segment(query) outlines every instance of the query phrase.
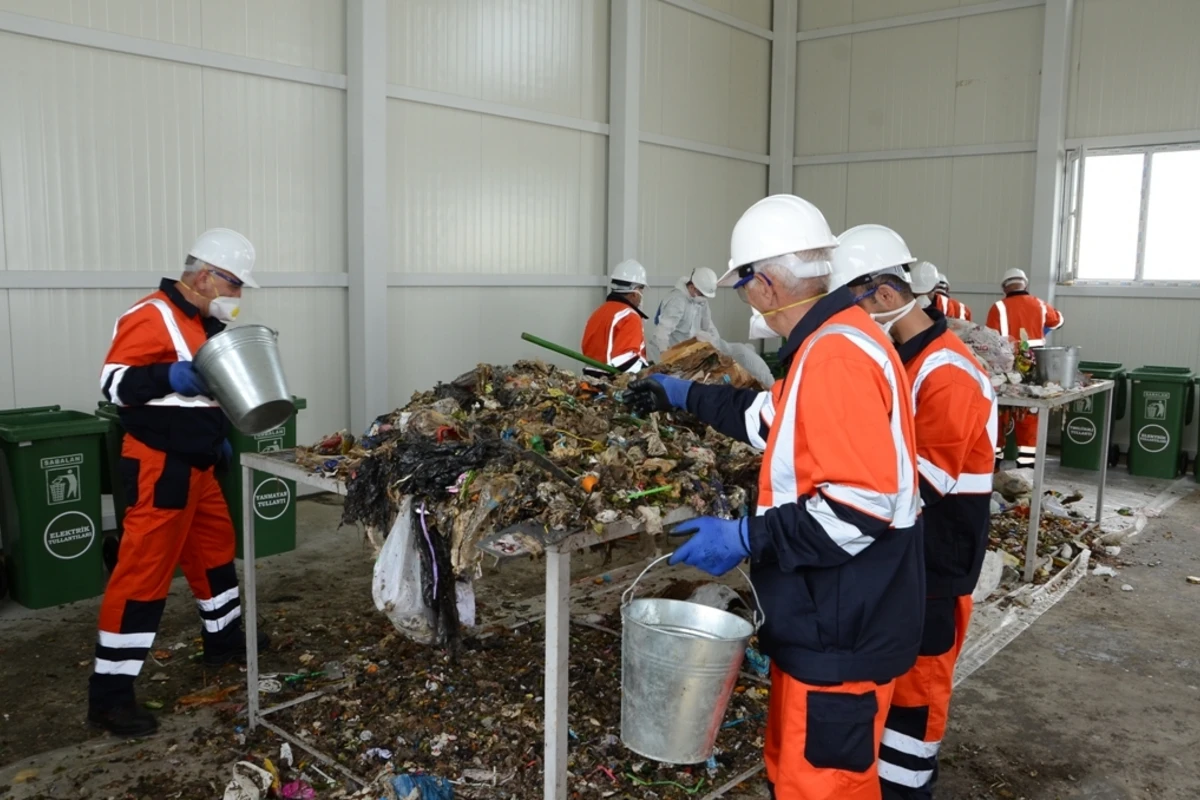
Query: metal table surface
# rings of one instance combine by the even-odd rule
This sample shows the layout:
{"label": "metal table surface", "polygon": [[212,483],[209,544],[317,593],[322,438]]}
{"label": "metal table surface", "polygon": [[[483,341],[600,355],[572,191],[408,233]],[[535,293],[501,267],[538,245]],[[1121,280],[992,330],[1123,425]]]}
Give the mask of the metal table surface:
{"label": "metal table surface", "polygon": [[[519,525],[493,534],[480,543],[480,548],[501,556],[517,555],[528,551],[512,545],[515,531],[525,543],[535,540],[545,554],[545,615],[544,724],[544,800],[563,800],[567,797],[569,624],[570,620],[570,561],[572,552],[641,532],[645,526],[624,521],[619,521],[605,526],[598,532],[592,528],[560,534],[550,533],[536,525]],[[248,729],[261,725],[318,757],[357,782],[362,781],[306,742],[264,719],[268,714],[313,698],[316,694],[260,710],[257,634],[257,609],[254,534],[255,513],[253,503],[243,503],[244,598],[247,659]],[[295,463],[292,449],[267,454],[247,453],[241,455],[243,497],[253,497],[253,472],[257,471],[344,496],[347,488],[343,482],[316,475]],[[670,525],[694,516],[691,507],[680,507],[664,515],[664,525]]]}
{"label": "metal table surface", "polygon": [[1050,411],[1070,404],[1086,397],[1105,393],[1109,394],[1108,411],[1104,415],[1095,522],[1101,523],[1108,462],[1108,452],[1110,439],[1114,380],[1096,381],[1086,387],[1071,390],[1055,396],[1043,398],[998,396],[998,405],[1006,408],[1038,410],[1037,438],[1033,485],[1026,549],[1024,576],[1025,582],[1032,582],[1037,562],[1037,545],[1039,536],[1046,449]]}

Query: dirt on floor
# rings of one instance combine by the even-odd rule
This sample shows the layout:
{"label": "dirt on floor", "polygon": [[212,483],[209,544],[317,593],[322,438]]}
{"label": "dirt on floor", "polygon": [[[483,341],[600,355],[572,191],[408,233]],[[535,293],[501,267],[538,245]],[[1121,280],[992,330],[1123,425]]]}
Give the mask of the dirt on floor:
{"label": "dirt on floor", "polygon": [[[1090,577],[958,689],[937,796],[956,800],[1194,798],[1199,778],[1200,649],[1194,638],[1200,618],[1200,588],[1185,579],[1200,572],[1200,500],[1194,495],[1171,509],[1121,552],[1118,578]],[[519,602],[543,591],[544,569],[540,562],[512,561],[488,569],[478,588],[482,629],[466,640],[456,666],[439,650],[419,647],[395,636],[370,601],[371,554],[356,530],[336,530],[340,509],[334,497],[300,502],[299,549],[259,562],[260,622],[276,644],[263,659],[262,671],[279,675],[282,699],[327,686],[325,666],[335,660],[354,685],[282,713],[277,723],[303,730],[353,773],[368,777],[386,761],[373,747],[389,750],[396,770],[424,769],[459,778],[465,769],[495,769],[507,790],[459,785],[459,797],[540,797],[541,629],[536,620],[514,630],[495,622],[536,615],[536,605]],[[198,623],[185,585],[176,581],[156,644],[157,662],[149,662],[138,681],[139,699],[160,704],[161,735],[141,742],[124,742],[89,731],[83,722],[98,600],[43,613],[0,608],[0,786],[0,797],[107,798],[210,800],[220,797],[234,761],[278,757],[279,743],[268,731],[247,738],[237,714],[245,700],[243,672],[234,666],[207,672],[199,662]],[[716,770],[648,771],[610,738],[619,732],[619,640],[600,629],[572,627],[572,785],[581,797],[699,797],[751,764],[761,737],[759,684],[745,680],[727,719],[743,719],[718,741],[730,743]],[[646,558],[651,544],[622,541],[606,563],[603,551],[575,557],[572,572],[585,585]],[[763,797],[765,785],[757,778],[726,795],[731,798]],[[204,689],[216,693],[221,702],[191,708],[179,702]],[[461,693],[482,679],[494,683],[490,699]],[[591,620],[601,628],[620,630],[609,609]],[[477,725],[456,724],[463,703]],[[322,785],[320,774],[305,766],[304,775]],[[664,778],[680,785],[643,787]]]}

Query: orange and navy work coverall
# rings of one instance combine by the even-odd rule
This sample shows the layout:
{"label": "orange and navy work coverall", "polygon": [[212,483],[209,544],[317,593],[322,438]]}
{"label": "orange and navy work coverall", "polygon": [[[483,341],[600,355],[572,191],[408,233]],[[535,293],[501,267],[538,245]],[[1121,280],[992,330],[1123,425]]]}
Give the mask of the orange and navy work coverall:
{"label": "orange and navy work coverall", "polygon": [[[986,326],[1015,342],[1019,342],[1023,331],[1030,346],[1044,346],[1046,334],[1063,326],[1064,316],[1051,305],[1025,291],[1010,292],[1005,298],[996,302],[989,311]],[[1014,412],[1007,411],[1001,414],[1000,425],[995,448],[996,459],[1001,457],[1008,431],[1014,431],[1018,450],[1017,466],[1032,467],[1036,459],[1037,423],[1036,409],[1017,418]]]}
{"label": "orange and navy work coverall", "polygon": [[925,579],[910,382],[890,341],[843,287],[816,302],[792,332],[779,356],[789,365],[787,377],[762,394],[723,386],[692,385],[687,409],[721,432],[765,451],[760,475],[757,513],[749,524],[752,576],[766,620],[759,634],[763,649],[772,659],[772,683],[764,750],[768,778],[777,800],[878,800],[881,796],[877,757],[896,680],[913,666],[919,653],[925,604]]}
{"label": "orange and navy work coverall", "polygon": [[955,665],[965,638],[973,606],[972,596],[987,548],[993,475],[993,445],[997,429],[997,400],[989,378],[967,346],[948,329],[945,317],[933,308],[925,310],[934,326],[898,347],[912,386],[920,492],[923,501],[926,607],[921,649],[915,666],[897,680],[879,754],[879,773],[886,800],[929,800],[938,773],[938,754],[947,723]]}
{"label": "orange and navy work coverall", "polygon": [[94,672],[89,686],[90,702],[100,706],[115,706],[133,699],[133,682],[154,642],[176,564],[182,567],[199,607],[206,650],[233,649],[241,636],[239,592],[234,564],[235,536],[228,509],[213,472],[229,430],[225,416],[213,398],[180,396],[172,391],[168,376],[172,362],[191,359],[208,338],[224,328],[220,322],[203,317],[181,294],[174,281],[163,279],[159,290],[134,304],[118,319],[100,380],[103,397],[117,405],[125,431],[119,474],[129,504],[116,568],[110,577],[101,606]]}
{"label": "orange and navy work coverall", "polygon": [[[648,365],[643,324],[646,315],[632,303],[626,294],[614,292],[607,297],[606,302],[593,313],[586,324],[582,339],[581,351],[585,356],[617,368],[624,372],[636,373]],[[599,370],[593,374],[603,375]],[[585,369],[590,375],[594,372]]]}
{"label": "orange and navy work coverall", "polygon": [[933,305],[946,317],[952,319],[959,319],[967,321],[971,321],[972,317],[969,307],[964,303],[939,292],[934,294],[934,301]]}

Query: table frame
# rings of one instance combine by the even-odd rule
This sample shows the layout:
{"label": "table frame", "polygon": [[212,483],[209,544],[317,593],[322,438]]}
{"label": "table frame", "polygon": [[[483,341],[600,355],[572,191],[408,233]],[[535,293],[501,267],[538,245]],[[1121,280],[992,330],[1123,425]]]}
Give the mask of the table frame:
{"label": "table frame", "polygon": [[1037,563],[1037,547],[1039,535],[1046,453],[1050,412],[1056,408],[1061,408],[1086,397],[1105,393],[1109,396],[1103,423],[1095,520],[1097,526],[1101,522],[1108,464],[1115,382],[1110,380],[1095,382],[1086,387],[1043,398],[1004,396],[998,396],[998,405],[1005,408],[1036,409],[1038,418],[1036,450],[1032,496],[1030,502],[1030,512],[1027,536],[1024,581],[1032,583]]}
{"label": "table frame", "polygon": [[[548,800],[567,799],[569,634],[570,616],[570,565],[572,552],[644,532],[644,524],[619,521],[603,527],[601,531],[586,529],[561,536],[545,546],[545,630],[543,799]],[[306,742],[264,719],[270,714],[316,697],[318,693],[264,709],[260,708],[257,633],[257,588],[254,539],[253,473],[257,471],[344,496],[347,492],[344,482],[320,476],[294,463],[294,451],[287,450],[268,454],[241,454],[243,493],[244,615],[247,658],[247,726],[250,731],[261,725],[299,746],[336,768],[340,766]],[[674,509],[663,516],[664,525],[671,525],[695,516],[695,512],[687,506]],[[345,769],[338,769],[357,782],[363,782]]]}

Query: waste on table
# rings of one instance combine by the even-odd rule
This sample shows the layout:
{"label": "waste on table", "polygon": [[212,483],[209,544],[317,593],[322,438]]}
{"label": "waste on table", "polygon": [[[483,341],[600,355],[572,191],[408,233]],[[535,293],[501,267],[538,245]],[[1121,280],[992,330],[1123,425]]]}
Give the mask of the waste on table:
{"label": "waste on table", "polygon": [[948,328],[960,338],[970,348],[989,375],[992,384],[999,396],[1044,398],[1059,395],[1069,390],[1089,385],[1090,376],[1078,372],[1075,385],[1066,387],[1053,383],[1040,385],[1033,382],[1032,373],[1036,356],[1027,343],[1002,336],[998,331],[963,320],[947,319]]}

